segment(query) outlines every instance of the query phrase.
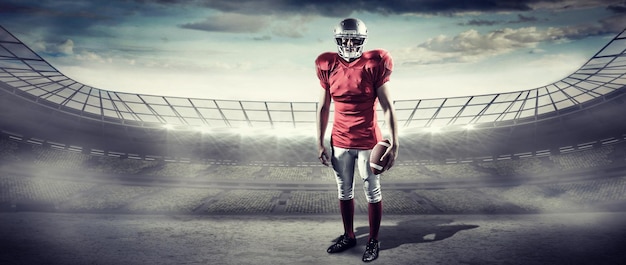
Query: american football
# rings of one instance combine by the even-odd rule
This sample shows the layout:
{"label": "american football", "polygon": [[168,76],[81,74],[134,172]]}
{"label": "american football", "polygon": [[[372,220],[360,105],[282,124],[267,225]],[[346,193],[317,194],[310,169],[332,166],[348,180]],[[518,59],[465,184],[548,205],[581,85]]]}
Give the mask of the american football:
{"label": "american football", "polygon": [[370,168],[374,174],[381,174],[386,170],[384,169],[387,164],[389,160],[389,156],[387,156],[381,160],[382,157],[386,151],[389,146],[390,148],[390,141],[387,139],[379,142],[375,145],[370,154]]}

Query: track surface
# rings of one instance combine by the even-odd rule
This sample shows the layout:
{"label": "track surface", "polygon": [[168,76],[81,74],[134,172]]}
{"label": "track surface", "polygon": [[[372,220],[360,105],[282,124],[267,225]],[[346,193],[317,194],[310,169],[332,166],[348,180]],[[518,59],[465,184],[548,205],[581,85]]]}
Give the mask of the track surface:
{"label": "track surface", "polygon": [[[357,215],[355,219],[359,241],[357,247],[342,253],[330,255],[324,251],[342,231],[340,217],[335,215],[315,216],[304,215],[296,216],[211,216],[51,213],[40,212],[0,212],[0,264],[363,264],[360,260],[368,232],[366,215]],[[619,264],[626,260],[626,212],[602,212],[598,213],[571,213],[512,215],[384,215],[380,234],[381,246],[380,258],[372,264],[577,264]]]}

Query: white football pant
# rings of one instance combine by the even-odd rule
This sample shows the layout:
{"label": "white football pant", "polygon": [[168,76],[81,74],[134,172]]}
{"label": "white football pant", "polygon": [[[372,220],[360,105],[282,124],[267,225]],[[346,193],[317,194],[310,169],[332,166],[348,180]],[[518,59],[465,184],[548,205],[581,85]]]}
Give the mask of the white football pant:
{"label": "white football pant", "polygon": [[357,163],[357,167],[361,178],[363,181],[363,187],[368,203],[376,203],[382,200],[380,180],[380,176],[373,173],[369,166],[369,158],[371,150],[348,149],[331,146],[332,150],[331,160],[332,166],[335,172],[338,189],[338,198],[341,200],[349,200],[354,198],[354,179],[355,163]]}

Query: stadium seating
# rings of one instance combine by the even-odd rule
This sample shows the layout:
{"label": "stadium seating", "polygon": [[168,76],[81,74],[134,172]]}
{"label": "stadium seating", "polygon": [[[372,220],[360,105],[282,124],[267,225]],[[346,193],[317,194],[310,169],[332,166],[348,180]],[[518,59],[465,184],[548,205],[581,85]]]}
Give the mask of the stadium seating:
{"label": "stadium seating", "polygon": [[210,214],[269,214],[275,205],[273,201],[280,196],[281,192],[280,191],[266,190],[233,190],[225,193],[213,202],[209,203],[207,208],[203,211]]}
{"label": "stadium seating", "polygon": [[310,181],[313,179],[312,172],[312,168],[308,167],[269,167],[268,174],[263,178],[267,180],[280,181]]}
{"label": "stadium seating", "polygon": [[196,188],[176,187],[172,187],[156,192],[148,194],[140,199],[134,201],[127,206],[127,210],[131,212],[148,213],[174,213],[189,214],[202,205],[206,199],[215,196],[224,191],[217,189]]}
{"label": "stadium seating", "polygon": [[[0,169],[0,210],[39,209],[49,211],[143,213],[212,214],[337,214],[338,210],[333,169],[319,165],[281,165],[258,163],[250,164],[232,161],[169,161],[158,159],[129,158],[125,156],[96,155],[39,144],[26,144],[2,138],[0,142],[0,158],[2,162]],[[478,160],[462,163],[425,162],[399,163],[384,175],[383,193],[386,214],[530,213],[593,210],[599,206],[626,202],[626,175],[605,175],[605,172],[617,172],[626,167],[625,144],[618,143],[540,156],[504,159]],[[358,182],[355,191],[356,213],[363,214],[367,213],[367,203]],[[403,185],[429,183],[425,187]],[[222,180],[226,186],[212,186]]]}
{"label": "stadium seating", "polygon": [[585,169],[605,166],[611,164],[612,162],[609,157],[609,154],[614,151],[614,146],[604,146],[599,148],[570,153],[551,156],[550,159],[556,163],[561,170],[570,170]]}

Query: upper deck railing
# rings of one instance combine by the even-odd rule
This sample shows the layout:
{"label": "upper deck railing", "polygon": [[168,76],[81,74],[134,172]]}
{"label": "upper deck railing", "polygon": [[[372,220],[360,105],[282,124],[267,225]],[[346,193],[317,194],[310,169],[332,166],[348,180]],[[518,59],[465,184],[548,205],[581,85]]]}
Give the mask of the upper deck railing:
{"label": "upper deck railing", "polygon": [[[284,128],[309,129],[315,126],[317,102],[290,102],[252,101],[175,97],[117,92],[100,89],[78,82],[60,72],[0,25],[0,88],[22,97],[69,114],[96,121],[142,127],[158,127],[166,125],[175,128],[208,130],[226,128]],[[622,31],[575,72],[559,81],[536,88],[513,92],[446,98],[399,100],[394,101],[398,122],[404,130],[413,131],[435,127],[462,128],[468,125],[501,126],[533,122],[557,116],[562,113],[584,108],[585,103],[602,101],[606,95],[626,89],[626,31]]]}

